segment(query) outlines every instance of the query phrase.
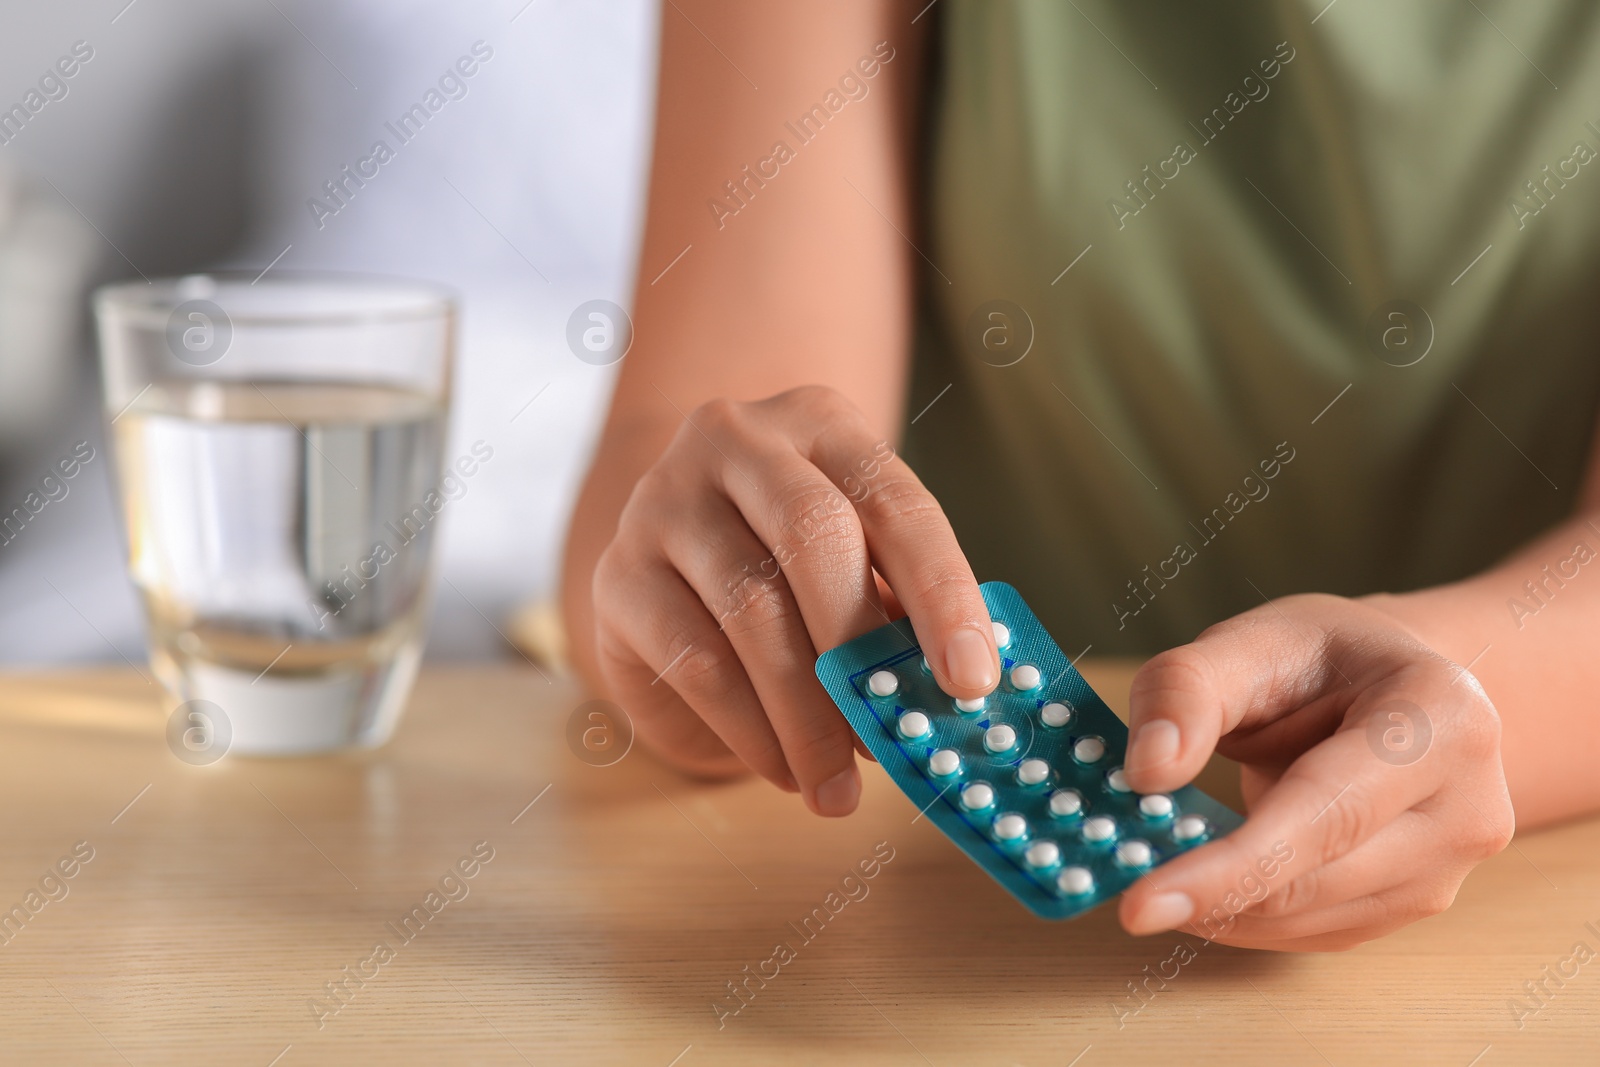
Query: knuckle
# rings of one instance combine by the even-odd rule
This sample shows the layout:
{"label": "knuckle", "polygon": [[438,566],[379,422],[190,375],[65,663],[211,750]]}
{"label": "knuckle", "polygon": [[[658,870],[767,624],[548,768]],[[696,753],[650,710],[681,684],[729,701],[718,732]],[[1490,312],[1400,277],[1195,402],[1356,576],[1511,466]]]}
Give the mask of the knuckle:
{"label": "knuckle", "polygon": [[1290,880],[1282,886],[1269,889],[1267,894],[1254,909],[1255,914],[1265,917],[1280,917],[1312,909],[1320,893],[1322,880],[1321,869],[1316,868]]}
{"label": "knuckle", "polygon": [[842,394],[833,388],[817,384],[805,384],[788,389],[772,398],[774,404],[791,409],[804,416],[827,418],[855,411],[854,405]]}
{"label": "knuckle", "polygon": [[861,553],[865,551],[864,539],[859,521],[854,511],[838,491],[830,485],[808,484],[799,488],[792,488],[781,494],[774,509],[782,548],[790,552],[819,541],[837,546],[842,543]]}
{"label": "knuckle", "polygon": [[1476,862],[1481,862],[1503,851],[1509,844],[1515,832],[1514,812],[1508,798],[1503,795],[1496,798],[1497,802],[1486,806],[1482,818],[1474,818],[1473,824],[1477,829],[1468,840],[1466,853]]}
{"label": "knuckle", "polygon": [[869,517],[885,525],[928,528],[937,528],[947,523],[944,512],[932,494],[914,478],[902,476],[889,476],[877,481],[872,492],[858,505]]}
{"label": "knuckle", "polygon": [[792,597],[778,579],[770,580],[758,577],[746,579],[734,592],[732,601],[719,617],[720,625],[732,641],[749,636],[785,630],[798,616],[798,608]]}
{"label": "knuckle", "polygon": [[1473,862],[1483,862],[1502,852],[1510,842],[1510,835],[1488,827],[1476,836],[1468,853]]}
{"label": "knuckle", "polygon": [[847,765],[851,757],[852,747],[848,739],[841,735],[839,719],[822,715],[809,717],[803,726],[799,726],[784,738],[783,747],[798,774],[818,782],[825,780]]}
{"label": "knuckle", "polygon": [[612,602],[606,592],[616,585],[618,573],[621,566],[618,560],[619,553],[615,540],[604,548],[597,559],[591,577],[591,594],[597,616],[603,614],[607,605]]}
{"label": "knuckle", "polygon": [[[909,588],[900,591],[902,603],[921,603],[925,604],[946,601],[957,604],[964,591],[976,587],[971,573],[953,567],[935,564],[920,570]],[[977,621],[988,622],[987,611],[976,617]],[[953,587],[955,593],[947,595],[946,590]]]}
{"label": "knuckle", "polygon": [[666,677],[691,706],[720,702],[728,695],[733,679],[728,656],[708,642],[692,642],[684,635],[667,647],[679,649],[675,665],[670,661]]}
{"label": "knuckle", "polygon": [[1288,922],[1282,931],[1282,937],[1290,939],[1312,939],[1315,952],[1345,952],[1424,917],[1413,911],[1410,900],[1401,898],[1392,891],[1358,898],[1338,908],[1337,914],[1331,916],[1326,911],[1309,911]]}
{"label": "knuckle", "polygon": [[[1370,838],[1377,828],[1377,818],[1370,802],[1358,795],[1354,789],[1348,789],[1317,818],[1323,823],[1320,854],[1324,863],[1349,853],[1357,846]],[[1338,794],[1339,788],[1329,788],[1329,795]]]}
{"label": "knuckle", "polygon": [[1211,664],[1202,652],[1193,645],[1183,645],[1159,653],[1144,664],[1136,674],[1131,687],[1131,698],[1138,700],[1149,700],[1172,696],[1203,697],[1213,692],[1213,676]]}
{"label": "knuckle", "polygon": [[1452,906],[1456,897],[1460,882],[1453,880],[1447,883],[1427,887],[1418,894],[1412,905],[1412,909],[1417,918],[1425,918],[1440,914]]}
{"label": "knuckle", "polygon": [[638,664],[639,658],[627,641],[601,618],[597,619],[595,630],[595,655],[601,674],[614,693],[623,689],[625,680],[623,664]]}
{"label": "knuckle", "polygon": [[674,515],[685,495],[684,488],[675,485],[674,468],[679,465],[669,451],[639,477],[633,486],[619,514],[615,540],[626,541],[658,538],[663,517]]}
{"label": "knuckle", "polygon": [[1494,826],[1492,838],[1494,842],[1494,851],[1491,855],[1496,854],[1508,846],[1516,833],[1516,821],[1515,812],[1509,795],[1503,795],[1497,807],[1498,820]]}
{"label": "knuckle", "polygon": [[[648,582],[650,570],[635,547],[629,545],[623,540],[614,540],[603,550],[596,563],[590,582],[594,614],[597,619],[614,618],[626,604],[638,602],[637,592],[640,586]],[[625,590],[629,591],[626,596],[618,595]]]}
{"label": "knuckle", "polygon": [[1469,755],[1480,757],[1488,757],[1499,753],[1502,732],[1501,721],[1495,708],[1487,699],[1474,697],[1466,702],[1464,707],[1453,716],[1451,727],[1463,752]]}
{"label": "knuckle", "polygon": [[690,424],[680,428],[679,438],[687,441],[689,434],[698,437],[700,432],[715,440],[725,440],[735,435],[742,429],[744,421],[744,405],[726,398],[718,397],[703,402],[694,409],[689,420]]}
{"label": "knuckle", "polygon": [[1342,614],[1348,609],[1349,599],[1332,594],[1318,592],[1293,593],[1276,599],[1272,602],[1282,608],[1303,611],[1308,614],[1319,613],[1337,613]]}
{"label": "knuckle", "polygon": [[[1397,928],[1420,916],[1404,914],[1397,908],[1395,898],[1389,894],[1378,893],[1359,901],[1353,925],[1359,930],[1386,929]],[[1351,934],[1358,932],[1352,929]]]}
{"label": "knuckle", "polygon": [[750,753],[749,763],[762,773],[776,776],[785,774],[789,770],[788,761],[782,745],[774,731],[768,729],[760,741],[755,743]]}

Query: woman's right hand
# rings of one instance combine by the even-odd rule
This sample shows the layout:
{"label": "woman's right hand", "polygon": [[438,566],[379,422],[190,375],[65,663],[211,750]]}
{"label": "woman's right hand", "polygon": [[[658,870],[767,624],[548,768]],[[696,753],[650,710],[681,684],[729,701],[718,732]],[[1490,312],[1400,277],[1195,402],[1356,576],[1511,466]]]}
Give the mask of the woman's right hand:
{"label": "woman's right hand", "polygon": [[852,731],[813,673],[818,654],[886,623],[903,604],[941,689],[957,699],[984,696],[999,684],[1000,666],[987,608],[951,528],[936,500],[854,405],[834,390],[810,385],[753,403],[713,400],[692,412],[658,461],[637,482],[593,574],[594,656],[610,694],[633,718],[640,738],[663,757],[693,773],[724,776],[748,766],[784,789],[800,792],[813,812],[837,817],[855,810],[861,789]]}

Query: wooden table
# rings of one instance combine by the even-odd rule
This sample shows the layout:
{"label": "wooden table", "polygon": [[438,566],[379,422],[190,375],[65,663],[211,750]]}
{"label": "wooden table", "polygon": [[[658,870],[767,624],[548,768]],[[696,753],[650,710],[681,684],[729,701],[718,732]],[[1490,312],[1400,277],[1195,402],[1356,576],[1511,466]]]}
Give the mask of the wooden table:
{"label": "wooden table", "polygon": [[[608,768],[583,764],[566,744],[566,723],[582,694],[524,668],[476,667],[425,671],[397,740],[378,753],[287,761],[229,759],[205,768],[180,763],[166,747],[162,707],[136,674],[105,672],[0,677],[0,909],[21,903],[44,879],[50,892],[0,947],[0,1062],[105,1064],[610,1063],[648,1065],[872,1062],[951,1065],[1187,1063],[1475,1064],[1600,1063],[1600,960],[1587,963],[1519,1030],[1507,1004],[1584,942],[1600,950],[1600,820],[1527,836],[1472,875],[1450,912],[1345,955],[1286,956],[1199,945],[1197,957],[1134,1015],[1128,985],[1172,955],[1178,936],[1128,937],[1107,907],[1068,924],[1036,921],[959,853],[872,767],[858,815],[828,822],[762,782],[697,785],[635,751]],[[891,852],[893,858],[808,940],[796,928],[860,863]],[[1128,665],[1100,664],[1083,672],[1116,706],[1127,691]],[[738,1002],[726,983],[777,971]],[[475,877],[440,880],[465,858]],[[64,857],[73,878],[45,878]]]}

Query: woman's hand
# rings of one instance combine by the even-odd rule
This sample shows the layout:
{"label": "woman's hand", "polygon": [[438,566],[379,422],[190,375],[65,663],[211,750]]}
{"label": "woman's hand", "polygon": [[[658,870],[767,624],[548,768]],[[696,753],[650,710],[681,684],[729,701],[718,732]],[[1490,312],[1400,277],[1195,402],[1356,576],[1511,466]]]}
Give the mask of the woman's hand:
{"label": "woman's hand", "polygon": [[1471,867],[1504,848],[1514,831],[1514,816],[1501,764],[1499,717],[1482,688],[1467,670],[1430,650],[1370,603],[1323,595],[1300,595],[1276,600],[1212,627],[1191,644],[1162,653],[1143,666],[1132,685],[1127,779],[1141,793],[1170,791],[1192,780],[1214,749],[1240,762],[1249,818],[1239,830],[1153,871],[1125,893],[1119,912],[1126,928],[1137,935],[1182,927],[1210,940],[1241,946],[1287,950],[1346,949],[1446,909]]}
{"label": "woman's hand", "polygon": [[1000,667],[986,605],[938,503],[853,405],[831,389],[805,386],[756,403],[712,401],[691,412],[666,451],[635,487],[593,578],[596,659],[612,697],[634,718],[640,738],[669,760],[693,772],[721,776],[749,766],[786,790],[799,791],[817,814],[840,816],[855,810],[861,789],[853,733],[814,675],[817,654],[887,622],[886,597],[904,606],[941,687],[953,697],[975,698],[998,684]]}

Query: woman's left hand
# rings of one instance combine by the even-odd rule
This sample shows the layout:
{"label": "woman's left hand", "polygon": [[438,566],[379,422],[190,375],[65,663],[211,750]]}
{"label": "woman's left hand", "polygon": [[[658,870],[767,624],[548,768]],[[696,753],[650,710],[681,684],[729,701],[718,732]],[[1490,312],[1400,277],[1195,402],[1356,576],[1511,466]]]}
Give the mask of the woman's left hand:
{"label": "woman's left hand", "polygon": [[1135,935],[1182,927],[1228,945],[1281,950],[1336,950],[1350,948],[1448,908],[1469,870],[1507,845],[1515,828],[1513,811],[1501,763],[1499,715],[1469,671],[1428,648],[1371,603],[1324,595],[1299,595],[1276,600],[1211,627],[1190,644],[1161,653],[1143,666],[1132,683],[1126,779],[1138,793],[1168,792],[1191,781],[1214,750],[1241,763],[1248,819],[1240,829],[1154,870],[1123,894],[1120,920]]}

